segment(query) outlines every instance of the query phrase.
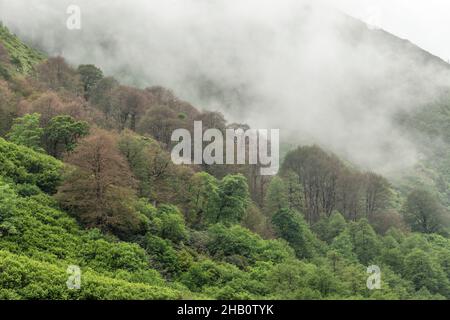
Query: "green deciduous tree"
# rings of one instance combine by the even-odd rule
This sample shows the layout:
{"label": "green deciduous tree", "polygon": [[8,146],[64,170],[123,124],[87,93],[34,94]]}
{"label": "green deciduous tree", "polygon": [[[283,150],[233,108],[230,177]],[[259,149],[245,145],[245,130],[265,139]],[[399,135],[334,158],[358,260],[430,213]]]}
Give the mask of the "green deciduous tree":
{"label": "green deciduous tree", "polygon": [[317,240],[310,230],[302,215],[294,210],[286,209],[281,209],[273,215],[272,221],[278,235],[280,237],[286,240],[296,252],[297,257],[302,258],[310,258],[315,255],[316,251]]}
{"label": "green deciduous tree", "polygon": [[177,166],[172,163],[170,155],[164,150],[163,150],[158,142],[150,138],[139,136],[126,129],[121,135],[119,139],[119,148],[121,152],[126,158],[134,174],[138,181],[138,192],[140,197],[144,197],[150,200],[156,205],[159,203],[170,203],[178,205],[184,209],[189,200],[189,181],[193,173],[191,169],[185,166]]}
{"label": "green deciduous tree", "polygon": [[170,240],[174,243],[178,243],[188,238],[188,233],[185,224],[184,218],[182,213],[174,206],[164,205],[159,208],[155,217],[158,230],[158,235],[163,238]]}
{"label": "green deciduous tree", "polygon": [[330,217],[323,218],[317,223],[313,226],[313,229],[321,240],[328,242],[326,243],[331,243],[333,239],[339,235],[339,234],[345,230],[347,224],[344,217],[338,212],[334,212]]}
{"label": "green deciduous tree", "polygon": [[440,231],[442,229],[444,220],[445,210],[440,204],[436,197],[427,190],[415,190],[408,195],[403,211],[404,211],[405,219],[413,231],[428,233],[432,233]]}
{"label": "green deciduous tree", "polygon": [[99,82],[99,81],[103,79],[103,74],[102,70],[93,65],[80,65],[77,70],[80,76],[81,82],[83,83],[84,91],[84,95],[87,100],[89,100],[92,91],[96,86]]}
{"label": "green deciduous tree", "polygon": [[83,121],[77,121],[70,116],[57,116],[52,118],[44,130],[44,139],[47,152],[54,157],[59,158],[67,151],[73,151],[78,140],[88,134],[89,130],[89,125]]}
{"label": "green deciduous tree", "polygon": [[239,223],[244,216],[250,202],[248,186],[246,178],[242,175],[238,174],[239,175],[229,175],[225,177],[220,181],[218,189],[218,199],[217,210],[213,211],[206,219],[211,223],[216,223],[221,222],[227,224]]}
{"label": "green deciduous tree", "polygon": [[189,223],[195,228],[201,228],[205,222],[205,217],[211,217],[215,215],[219,209],[218,207],[219,201],[219,188],[217,179],[205,172],[201,172],[192,176],[191,180],[189,182],[189,193],[188,216]]}
{"label": "green deciduous tree", "polygon": [[349,225],[349,234],[353,245],[354,251],[360,262],[367,266],[370,263],[377,262],[373,260],[380,255],[380,242],[375,232],[369,223],[367,219],[362,219],[356,222],[351,222]]}
{"label": "green deciduous tree", "polygon": [[34,150],[38,151],[42,151],[41,144],[41,139],[44,131],[40,126],[40,114],[35,113],[33,114],[27,114],[20,118],[15,119],[12,127],[10,131],[7,136],[10,141],[16,144],[26,146]]}
{"label": "green deciduous tree", "polygon": [[276,176],[270,181],[265,198],[264,205],[264,210],[269,217],[281,209],[290,208],[288,197],[288,191],[286,186],[282,178]]}
{"label": "green deciduous tree", "polygon": [[413,282],[416,290],[420,290],[421,288],[425,288],[433,293],[437,293],[450,294],[450,289],[449,282],[440,266],[426,253],[423,250],[415,249],[405,257],[404,272],[405,277]]}

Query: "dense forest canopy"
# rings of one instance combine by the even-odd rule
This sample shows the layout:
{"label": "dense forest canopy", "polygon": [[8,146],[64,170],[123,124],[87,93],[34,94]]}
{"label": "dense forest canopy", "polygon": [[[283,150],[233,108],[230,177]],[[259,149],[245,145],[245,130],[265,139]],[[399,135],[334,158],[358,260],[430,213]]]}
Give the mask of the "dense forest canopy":
{"label": "dense forest canopy", "polygon": [[[286,152],[278,176],[260,176],[258,165],[175,165],[170,158],[172,130],[183,128],[192,132],[194,121],[203,121],[203,129],[249,128],[246,124],[229,123],[221,113],[201,110],[177,97],[170,89],[156,86],[139,88],[124,84],[91,63],[73,67],[62,57],[48,57],[25,44],[1,25],[0,30],[0,267],[0,299],[370,299],[450,299],[450,167],[448,149],[437,146],[448,146],[450,110],[450,100],[442,96],[438,102],[415,113],[398,114],[398,122],[412,135],[422,139],[427,158],[400,179],[361,169],[318,145],[297,145]],[[68,290],[66,269],[74,264],[82,269],[82,282],[79,290]],[[367,268],[374,265],[381,269],[382,288],[372,291],[367,285]]]}

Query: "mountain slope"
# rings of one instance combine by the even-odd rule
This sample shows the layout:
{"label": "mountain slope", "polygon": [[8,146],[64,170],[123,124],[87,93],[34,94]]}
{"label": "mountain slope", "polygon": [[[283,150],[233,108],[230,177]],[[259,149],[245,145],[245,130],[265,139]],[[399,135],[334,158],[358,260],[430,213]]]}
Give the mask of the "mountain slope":
{"label": "mountain slope", "polygon": [[14,35],[4,26],[0,24],[0,42],[4,47],[8,53],[10,62],[12,66],[10,71],[19,73],[26,74],[30,73],[35,65],[44,60],[45,56],[44,54],[30,47],[22,42],[18,37]]}
{"label": "mountain slope", "polygon": [[[148,258],[144,250],[136,245],[111,240],[103,236],[97,230],[85,231],[80,228],[74,219],[60,210],[54,200],[41,190],[52,192],[59,179],[61,163],[53,158],[35,152],[29,149],[9,143],[0,138],[0,270],[0,298],[31,299],[178,299],[185,295],[178,290],[169,288],[157,271],[151,269],[148,264]],[[66,270],[71,264],[81,267],[83,279],[82,290],[68,291],[65,283],[68,277]]]}
{"label": "mountain slope", "polygon": [[[281,175],[272,180],[280,184],[271,187],[274,210],[268,210],[262,193],[259,203],[253,203],[247,183],[251,180],[227,167],[220,177],[197,171],[211,168],[188,168],[170,166],[170,157],[162,142],[174,128],[186,126],[194,119],[201,119],[225,129],[227,122],[220,114],[201,112],[179,100],[167,90],[160,88],[142,90],[123,86],[110,78],[101,79],[106,94],[95,101],[85,98],[88,86],[79,86],[80,71],[66,64],[63,58],[51,58],[44,63],[48,70],[57,72],[62,77],[40,77],[41,67],[29,80],[38,82],[19,103],[27,110],[18,110],[19,98],[13,106],[18,112],[11,117],[20,118],[20,112],[41,113],[52,126],[38,122],[35,127],[66,138],[71,127],[67,121],[68,115],[88,121],[92,129],[88,137],[76,140],[66,161],[65,174],[61,174],[62,162],[0,138],[0,268],[5,271],[0,274],[0,296],[5,298],[108,299],[114,298],[151,299],[207,298],[230,299],[440,299],[450,297],[450,240],[438,234],[410,233],[404,230],[398,212],[390,221],[389,211],[383,212],[385,227],[378,235],[355,203],[359,201],[358,175],[342,175],[350,187],[324,193],[331,197],[335,194],[352,195],[351,204],[358,211],[349,218],[345,212],[318,213],[318,222],[310,226],[304,219],[301,186],[297,176],[285,181]],[[97,204],[92,197],[92,166],[86,162],[98,156],[98,140],[106,144],[109,155],[99,161],[111,169],[101,174],[108,187],[122,186],[116,181],[136,178],[139,190],[116,193]],[[335,164],[334,159],[316,157],[327,153],[314,146],[312,152],[305,148],[299,153],[310,159],[313,177],[332,176],[325,165],[329,163]],[[129,228],[123,234],[104,226],[105,211],[111,224],[127,221],[127,217],[139,212],[143,229]],[[81,290],[72,292],[66,288],[67,267],[72,264],[80,266],[84,275]],[[383,286],[381,290],[369,290],[366,285],[367,265],[378,264],[383,271]],[[2,81],[2,85],[14,94],[17,90],[13,82]],[[59,197],[51,197],[58,188],[66,192],[65,202]],[[119,97],[121,103],[109,105],[109,97]],[[36,149],[43,150],[46,141],[36,141]],[[304,161],[294,157],[293,166],[302,166]],[[127,129],[119,136],[112,128]],[[262,233],[264,223],[270,226],[268,233]],[[86,205],[87,210],[78,210],[77,204]],[[99,71],[93,66],[87,67],[97,75]],[[291,204],[297,205],[299,211],[291,210]],[[129,121],[129,112],[136,121]],[[63,179],[65,189],[58,185]],[[19,126],[12,130],[20,134]],[[125,170],[129,165],[134,172]],[[24,143],[22,138],[15,143]]]}

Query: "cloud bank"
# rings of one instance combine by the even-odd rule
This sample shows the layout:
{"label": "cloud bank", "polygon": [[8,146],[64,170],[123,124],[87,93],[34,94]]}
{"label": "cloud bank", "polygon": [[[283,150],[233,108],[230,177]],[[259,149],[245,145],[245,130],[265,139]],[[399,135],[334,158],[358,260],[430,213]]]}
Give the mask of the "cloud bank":
{"label": "cloud bank", "polygon": [[[400,111],[411,112],[434,99],[439,87],[450,85],[444,63],[427,55],[406,41],[402,41],[380,30],[371,30],[364,24],[315,1],[286,0],[282,1],[260,0],[138,0],[130,1],[108,0],[53,0],[0,0],[0,19],[19,35],[52,55],[61,54],[74,64],[93,63],[99,66],[108,74],[128,83],[142,86],[160,85],[173,89],[177,95],[202,109],[222,111],[231,121],[244,122],[256,128],[281,128],[281,139],[293,143],[316,143],[337,153],[361,167],[384,173],[406,168],[414,164],[419,156],[413,141],[399,129],[393,118]],[[66,28],[66,9],[70,3],[79,5],[82,13],[82,30],[72,32]]]}

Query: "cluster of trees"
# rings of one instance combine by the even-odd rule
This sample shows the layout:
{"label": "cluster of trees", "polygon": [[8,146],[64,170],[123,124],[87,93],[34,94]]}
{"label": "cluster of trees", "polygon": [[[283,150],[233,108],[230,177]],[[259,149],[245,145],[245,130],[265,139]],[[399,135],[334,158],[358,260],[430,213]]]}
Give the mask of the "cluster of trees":
{"label": "cluster of trees", "polygon": [[317,146],[301,147],[288,153],[282,167],[282,174],[289,182],[288,198],[293,199],[300,196],[290,192],[300,192],[303,199],[305,213],[310,224],[317,222],[323,215],[328,217],[336,210],[342,212],[347,219],[355,220],[362,217],[371,218],[378,212],[387,208],[393,195],[393,191],[388,181],[381,176],[370,172],[362,173],[343,164],[341,160],[332,154],[328,154]]}
{"label": "cluster of trees", "polygon": [[7,135],[8,140],[17,144],[25,146],[37,151],[45,152],[54,157],[61,158],[67,152],[73,151],[78,140],[89,133],[89,125],[83,121],[77,121],[72,117],[68,115],[61,115],[51,118],[48,122],[45,127],[41,127],[41,115],[37,113],[27,114],[22,117],[14,119],[12,126]]}
{"label": "cluster of trees", "polygon": [[[446,236],[445,224],[448,213],[433,193],[427,190],[413,190],[403,196],[382,176],[349,167],[337,157],[316,147],[300,147],[286,155],[279,175],[271,178],[259,176],[257,166],[176,166],[170,160],[171,132],[177,128],[193,129],[193,120],[203,120],[203,129],[248,128],[245,124],[228,124],[220,113],[199,111],[189,104],[180,100],[169,90],[159,87],[140,89],[123,85],[92,65],[82,65],[75,70],[60,57],[44,60],[29,76],[10,74],[10,78],[0,81],[0,135],[9,141],[0,138],[0,264],[0,298],[93,299],[213,298],[222,299],[321,299],[326,298],[385,299],[431,299],[450,298],[450,241]],[[78,264],[85,273],[81,291],[65,290],[66,265]],[[382,289],[371,291],[366,286],[366,267],[371,264],[379,265],[382,271]],[[0,66],[9,63],[7,54],[0,46]]]}
{"label": "cluster of trees", "polygon": [[[8,299],[172,299],[192,297],[205,297],[223,299],[241,299],[280,298],[287,299],[360,298],[379,299],[437,299],[448,298],[450,294],[449,270],[450,240],[436,234],[428,235],[417,233],[408,234],[393,228],[383,236],[377,235],[366,219],[348,222],[339,212],[323,219],[320,225],[311,230],[301,214],[293,210],[283,208],[275,212],[272,219],[279,239],[266,240],[234,221],[210,222],[202,228],[194,229],[185,221],[184,214],[174,205],[162,205],[157,208],[144,199],[137,201],[136,210],[146,218],[146,233],[134,238],[131,243],[121,242],[103,234],[99,229],[84,230],[68,215],[59,209],[53,198],[40,189],[54,190],[59,181],[48,177],[58,177],[62,164],[50,157],[2,140],[0,144],[2,152],[9,161],[2,162],[0,188],[0,233],[1,254],[0,295]],[[382,273],[382,290],[371,291],[366,288],[366,266],[374,263],[380,266]],[[81,290],[67,290],[65,286],[67,279],[66,269],[69,264],[79,265],[83,271]],[[19,176],[15,172],[27,172],[27,178]]]}
{"label": "cluster of trees", "polygon": [[266,193],[264,204],[265,210],[269,213],[281,208],[293,209],[305,213],[305,218],[311,227],[330,217],[335,212],[341,213],[346,220],[356,221],[362,218],[366,218],[379,233],[385,233],[392,227],[426,233],[436,233],[447,234],[449,211],[440,203],[439,198],[429,189],[423,188],[412,188],[402,201],[401,196],[385,178],[372,172],[364,172],[348,167],[335,155],[327,153],[315,145],[298,148],[288,153],[282,165],[280,176],[271,180]]}
{"label": "cluster of trees", "polygon": [[158,207],[165,203],[177,204],[183,211],[189,226],[199,229],[211,224],[219,223],[232,224],[241,222],[246,214],[250,201],[247,181],[243,175],[228,175],[219,181],[214,177],[204,172],[195,173],[190,169],[173,165],[168,154],[155,141],[138,136],[127,130],[119,135],[100,129],[94,129],[90,135],[80,141],[77,146],[64,160],[69,166],[66,171],[66,176],[56,196],[62,207],[71,212],[87,227],[94,227],[123,237],[145,231],[145,222],[137,209],[140,198]]}

